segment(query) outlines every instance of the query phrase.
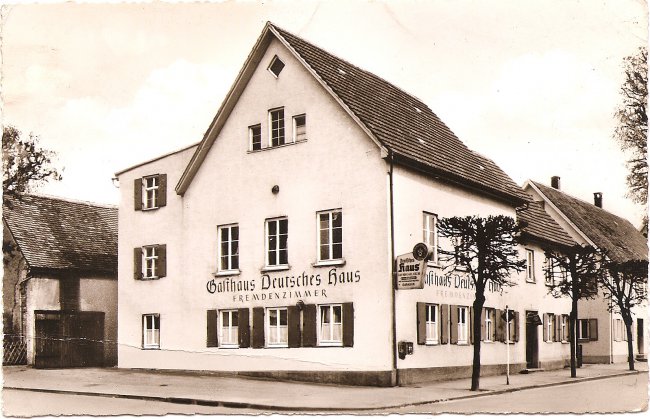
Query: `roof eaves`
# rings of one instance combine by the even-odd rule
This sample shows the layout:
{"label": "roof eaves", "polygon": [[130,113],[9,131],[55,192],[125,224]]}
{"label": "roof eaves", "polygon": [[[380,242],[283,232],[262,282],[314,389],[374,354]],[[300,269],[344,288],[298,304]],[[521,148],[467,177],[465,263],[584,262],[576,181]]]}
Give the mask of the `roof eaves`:
{"label": "roof eaves", "polygon": [[5,228],[10,235],[13,241],[16,245],[18,250],[22,256],[25,261],[26,266],[28,271],[31,269],[30,264],[25,254],[22,250],[20,245],[16,239],[14,234],[13,233],[9,224],[6,220],[4,215],[4,213],[2,217],[3,221],[3,228]]}
{"label": "roof eaves", "polygon": [[115,177],[118,177],[123,174],[127,172],[148,164],[152,163],[173,155],[186,151],[194,147],[196,147],[201,143],[199,142],[192,144],[183,148],[155,157],[151,159],[134,165],[119,171],[114,174]]}

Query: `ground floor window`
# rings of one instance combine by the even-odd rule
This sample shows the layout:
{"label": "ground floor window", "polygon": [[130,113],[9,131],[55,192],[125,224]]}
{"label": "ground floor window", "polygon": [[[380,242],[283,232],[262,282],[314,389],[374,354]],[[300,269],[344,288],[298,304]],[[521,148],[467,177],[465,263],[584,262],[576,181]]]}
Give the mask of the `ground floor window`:
{"label": "ground floor window", "polygon": [[495,337],[495,330],[496,310],[493,308],[485,308],[485,338],[484,340],[488,342],[492,342],[496,340]]}
{"label": "ground floor window", "polygon": [[239,344],[239,331],[238,329],[239,325],[238,310],[222,310],[218,313],[220,318],[219,325],[219,338],[218,342],[220,347],[237,347]]}
{"label": "ground floor window", "polygon": [[343,321],[342,314],[342,306],[339,304],[334,304],[330,305],[319,305],[319,344],[325,346],[341,346],[342,344]]}
{"label": "ground floor window", "polygon": [[143,348],[148,349],[160,349],[160,314],[144,314],[143,317]]}
{"label": "ground floor window", "polygon": [[569,340],[569,319],[567,315],[561,315],[561,338],[562,342],[568,342]]}
{"label": "ground floor window", "polygon": [[468,307],[459,306],[458,308],[458,344],[468,344]]}
{"label": "ground floor window", "polygon": [[557,341],[556,336],[556,332],[555,317],[553,313],[545,313],[544,316],[544,334],[543,332],[545,342],[550,342]]}
{"label": "ground floor window", "polygon": [[439,333],[438,326],[439,310],[437,304],[426,304],[426,344],[439,344]]}
{"label": "ground floor window", "polygon": [[266,326],[267,332],[267,346],[272,347],[284,347],[288,346],[288,319],[287,308],[267,308],[267,322]]}

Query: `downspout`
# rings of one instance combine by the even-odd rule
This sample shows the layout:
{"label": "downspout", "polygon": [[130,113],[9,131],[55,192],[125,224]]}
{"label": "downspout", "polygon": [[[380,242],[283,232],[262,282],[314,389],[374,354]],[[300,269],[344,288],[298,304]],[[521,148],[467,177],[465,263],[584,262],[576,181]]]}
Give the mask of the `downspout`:
{"label": "downspout", "polygon": [[392,151],[387,147],[390,164],[389,175],[389,189],[390,211],[390,231],[391,253],[390,266],[391,264],[391,296],[392,332],[392,362],[391,385],[394,386],[399,386],[399,379],[397,365],[396,315],[396,288],[395,283],[396,279],[395,264],[394,213],[394,192],[393,181],[394,155]]}

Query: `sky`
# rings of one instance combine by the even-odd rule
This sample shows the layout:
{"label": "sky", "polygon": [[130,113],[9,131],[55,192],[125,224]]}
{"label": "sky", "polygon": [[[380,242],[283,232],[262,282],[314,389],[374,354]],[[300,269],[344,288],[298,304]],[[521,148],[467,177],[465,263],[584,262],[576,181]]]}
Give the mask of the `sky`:
{"label": "sky", "polygon": [[622,58],[634,54],[648,39],[647,4],[636,0],[589,1],[477,0],[307,1],[227,1],[211,3],[61,4],[4,5],[2,9],[1,68],[2,123],[40,136],[40,145],[57,152],[56,164],[63,169],[63,180],[40,187],[38,193],[117,205],[120,192],[111,179],[119,170],[200,141],[267,20],[385,79],[425,102],[469,148],[490,157],[520,185],[528,178],[549,184],[551,176],[561,176],[561,190],[592,203],[594,192],[603,192],[603,207],[639,225],[644,210],[627,198],[625,156],[613,138],[614,112],[620,101],[619,89],[623,81]]}

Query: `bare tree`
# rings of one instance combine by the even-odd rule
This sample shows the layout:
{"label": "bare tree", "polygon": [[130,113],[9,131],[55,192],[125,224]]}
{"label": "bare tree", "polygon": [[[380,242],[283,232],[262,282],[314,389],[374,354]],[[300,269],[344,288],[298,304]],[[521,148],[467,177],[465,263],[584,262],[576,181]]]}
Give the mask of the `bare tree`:
{"label": "bare tree", "polygon": [[[490,281],[495,287],[514,286],[516,282],[510,279],[511,271],[520,272],[524,270],[526,261],[520,258],[517,248],[519,232],[523,226],[516,223],[512,217],[498,215],[482,218],[477,216],[442,218],[438,224],[438,233],[443,238],[448,238],[454,249],[438,248],[440,261],[448,268],[460,268],[467,271],[473,283],[475,294],[473,305],[473,330],[474,336],[481,336],[481,314],[485,301],[485,291]],[[481,339],[474,339],[473,346],[472,378],[471,390],[475,391],[479,389]]]}
{"label": "bare tree", "polygon": [[584,246],[577,244],[561,251],[554,249],[545,249],[547,264],[546,274],[551,281],[547,281],[550,293],[554,298],[570,297],[572,302],[569,325],[571,360],[571,377],[576,378],[576,325],[578,317],[578,301],[582,299],[594,299],[598,293],[598,282],[603,273],[602,263],[603,259],[603,253],[591,246]]}
{"label": "bare tree", "polygon": [[38,147],[39,137],[31,133],[27,139],[22,138],[19,130],[11,126],[5,126],[3,130],[2,141],[3,183],[3,195],[18,196],[23,193],[28,192],[35,186],[51,180],[61,180],[61,174],[53,165],[54,152]]}
{"label": "bare tree", "polygon": [[634,370],[634,358],[632,336],[632,312],[633,308],[647,302],[648,261],[642,260],[631,260],[624,262],[610,262],[606,264],[608,275],[603,275],[600,279],[599,284],[604,293],[605,298],[611,298],[612,303],[608,308],[610,311],[619,313],[622,317],[626,328],[628,347],[628,362],[630,370]]}
{"label": "bare tree", "polygon": [[613,135],[618,141],[622,149],[630,152],[631,157],[628,161],[629,172],[627,179],[629,190],[629,197],[634,201],[641,204],[647,205],[648,176],[647,149],[647,140],[648,120],[646,110],[646,105],[648,97],[647,56],[647,47],[640,47],[636,55],[625,57],[624,63],[625,79],[621,89],[622,101],[615,113],[618,124]]}

